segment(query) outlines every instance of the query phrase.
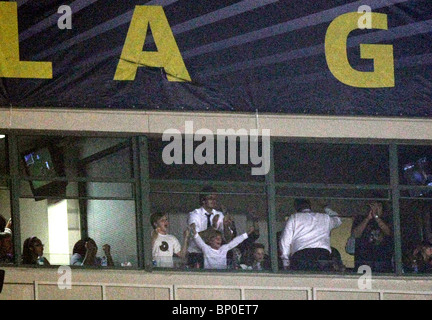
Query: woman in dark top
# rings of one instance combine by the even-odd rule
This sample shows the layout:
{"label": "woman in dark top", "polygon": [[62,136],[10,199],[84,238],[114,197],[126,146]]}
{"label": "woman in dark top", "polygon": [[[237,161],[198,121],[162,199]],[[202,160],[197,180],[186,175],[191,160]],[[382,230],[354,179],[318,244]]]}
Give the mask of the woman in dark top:
{"label": "woman in dark top", "polygon": [[22,259],[23,264],[40,265],[50,265],[49,261],[44,257],[43,256],[44,246],[39,238],[35,237],[31,237],[29,238],[28,238],[24,241]]}
{"label": "woman in dark top", "polygon": [[415,248],[409,262],[410,262],[408,266],[406,266],[407,271],[410,271],[416,273],[432,273],[432,244],[428,242],[423,242]]}
{"label": "woman in dark top", "polygon": [[356,238],[355,253],[355,271],[362,265],[367,265],[375,272],[392,272],[393,243],[391,225],[391,216],[384,212],[383,207],[383,203],[378,201],[374,201],[369,204],[369,211],[366,217],[362,216],[359,216],[355,218],[352,229],[352,235]]}

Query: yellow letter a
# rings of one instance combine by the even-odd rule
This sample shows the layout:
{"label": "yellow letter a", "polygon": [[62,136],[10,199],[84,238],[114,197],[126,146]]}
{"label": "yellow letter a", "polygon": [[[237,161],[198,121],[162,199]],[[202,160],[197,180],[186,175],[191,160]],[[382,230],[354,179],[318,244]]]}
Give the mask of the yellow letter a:
{"label": "yellow letter a", "polygon": [[[180,53],[165,14],[161,6],[136,6],[131,22],[118,66],[113,80],[134,80],[139,66],[158,67],[163,67],[167,75],[168,81],[191,81],[190,77]],[[158,51],[142,51],[145,41],[148,26],[150,26],[154,40]]]}
{"label": "yellow letter a", "polygon": [[37,78],[52,79],[52,66],[51,62],[39,62],[19,61],[19,46],[18,27],[17,4],[16,2],[6,2],[0,2],[0,77],[13,78]]}

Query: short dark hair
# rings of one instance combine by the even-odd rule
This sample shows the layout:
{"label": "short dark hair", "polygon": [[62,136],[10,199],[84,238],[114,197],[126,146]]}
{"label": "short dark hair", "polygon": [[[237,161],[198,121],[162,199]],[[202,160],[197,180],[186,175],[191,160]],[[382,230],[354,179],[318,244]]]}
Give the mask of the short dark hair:
{"label": "short dark hair", "polygon": [[376,203],[382,206],[382,211],[383,215],[387,215],[385,214],[389,213],[389,209],[387,201],[386,201],[379,199],[374,199],[370,201],[369,204],[374,203]]}
{"label": "short dark hair", "polygon": [[85,246],[86,242],[92,241],[96,243],[92,238],[88,237],[86,237],[76,242],[73,248],[73,252],[71,253],[76,254],[76,253],[80,254],[83,258],[86,254],[87,250]]}
{"label": "short dark hair", "polygon": [[154,229],[156,229],[156,225],[158,220],[162,218],[162,217],[166,215],[165,214],[161,212],[155,212],[157,213],[153,213],[150,217],[150,221],[151,225],[153,228]]}
{"label": "short dark hair", "polygon": [[255,251],[257,249],[261,249],[265,250],[265,246],[263,244],[259,243],[254,243],[252,247],[253,251]]}
{"label": "short dark hair", "polygon": [[34,236],[27,238],[24,242],[23,246],[22,259],[22,263],[25,264],[34,264],[35,262],[33,258],[32,250],[31,249],[36,241],[41,241],[40,239],[35,236]]}
{"label": "short dark hair", "polygon": [[311,209],[311,204],[309,200],[307,199],[302,198],[298,198],[294,200],[294,206],[296,211],[299,212],[300,212],[305,209]]}
{"label": "short dark hair", "polygon": [[199,197],[199,202],[201,206],[203,203],[209,195],[217,193],[217,190],[214,188],[210,186],[204,186],[200,192]]}
{"label": "short dark hair", "polygon": [[223,235],[221,231],[213,229],[210,229],[208,234],[206,243],[209,244],[211,240],[212,239],[219,236],[223,238]]}

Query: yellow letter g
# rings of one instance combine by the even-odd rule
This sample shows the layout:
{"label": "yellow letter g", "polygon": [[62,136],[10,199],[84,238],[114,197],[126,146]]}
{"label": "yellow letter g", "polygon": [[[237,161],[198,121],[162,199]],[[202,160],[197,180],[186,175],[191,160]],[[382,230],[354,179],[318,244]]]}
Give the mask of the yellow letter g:
{"label": "yellow letter g", "polygon": [[[361,14],[357,13],[348,13],[338,17],[329,25],[325,39],[325,53],[328,66],[333,75],[340,81],[345,84],[350,86],[364,88],[374,88],[395,87],[393,49],[393,45],[386,45],[360,44],[360,57],[363,59],[374,59],[374,72],[364,72],[353,69],[349,63],[347,53],[347,39],[350,32],[359,28],[358,23]],[[372,28],[387,30],[387,15],[378,13],[371,13]]]}

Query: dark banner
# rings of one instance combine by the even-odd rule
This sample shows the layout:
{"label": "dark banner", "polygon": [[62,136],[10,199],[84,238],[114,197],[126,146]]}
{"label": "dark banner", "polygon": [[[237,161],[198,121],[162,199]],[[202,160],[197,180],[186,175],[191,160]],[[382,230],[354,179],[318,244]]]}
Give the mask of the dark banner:
{"label": "dark banner", "polygon": [[0,105],[18,107],[86,108],[112,109],[260,112],[300,114],[395,116],[428,117],[432,116],[432,0],[364,0],[360,1],[338,0],[167,0],[19,0],[0,2]]}

